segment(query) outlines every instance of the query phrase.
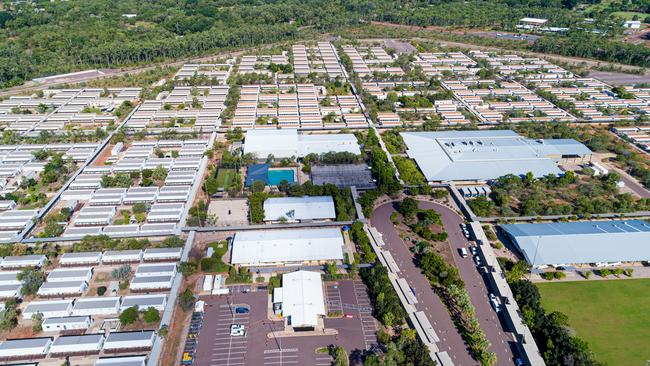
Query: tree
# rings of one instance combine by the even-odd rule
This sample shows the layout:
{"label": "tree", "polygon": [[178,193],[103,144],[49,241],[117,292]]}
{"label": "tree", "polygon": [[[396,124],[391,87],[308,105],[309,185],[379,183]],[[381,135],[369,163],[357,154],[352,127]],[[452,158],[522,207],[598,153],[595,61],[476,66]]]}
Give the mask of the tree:
{"label": "tree", "polygon": [[42,313],[38,312],[31,316],[32,324],[32,331],[36,333],[40,332],[42,331],[43,315]]}
{"label": "tree", "polygon": [[349,364],[348,359],[348,355],[344,348],[339,346],[333,346],[333,345],[329,347],[329,352],[333,359],[334,359],[333,364],[335,366],[346,366]]}
{"label": "tree", "polygon": [[105,286],[99,286],[97,289],[97,295],[99,296],[103,296],[107,290],[107,287]]}
{"label": "tree", "polygon": [[131,324],[138,320],[139,317],[138,310],[137,306],[133,306],[124,310],[118,317],[121,325],[124,326]]}
{"label": "tree", "polygon": [[179,272],[186,278],[192,275],[197,271],[198,267],[197,263],[194,261],[189,261],[187,262],[183,262],[179,263],[178,268]]}
{"label": "tree", "polygon": [[29,267],[20,271],[17,275],[17,279],[22,282],[21,294],[26,295],[32,295],[36,294],[38,290],[45,280],[45,276],[44,272],[33,267]]}
{"label": "tree", "polygon": [[158,165],[153,171],[151,176],[154,180],[159,181],[164,181],[168,175],[168,171],[162,165]]}
{"label": "tree", "polygon": [[196,299],[192,292],[188,287],[179,297],[179,304],[184,311],[187,311],[193,308]]}
{"label": "tree", "polygon": [[159,311],[152,307],[149,307],[143,314],[143,318],[144,322],[148,324],[152,324],[157,322],[160,321],[160,316]]}
{"label": "tree", "polygon": [[119,267],[112,270],[111,273],[111,277],[116,280],[122,281],[128,279],[129,275],[131,274],[132,270],[131,266],[127,264],[124,264]]}
{"label": "tree", "polygon": [[417,201],[410,197],[406,197],[401,202],[398,207],[398,211],[409,221],[413,219],[418,211],[418,206]]}
{"label": "tree", "polygon": [[219,188],[218,180],[214,177],[211,176],[206,179],[204,187],[205,192],[209,195],[212,195],[217,193]]}

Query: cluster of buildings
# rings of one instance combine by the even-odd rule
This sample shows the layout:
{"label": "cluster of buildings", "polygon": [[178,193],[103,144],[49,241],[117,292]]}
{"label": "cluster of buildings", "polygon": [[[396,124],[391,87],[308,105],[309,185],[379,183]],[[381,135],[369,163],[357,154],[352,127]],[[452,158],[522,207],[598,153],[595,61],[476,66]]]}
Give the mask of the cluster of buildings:
{"label": "cluster of buildings", "polygon": [[476,66],[476,61],[461,52],[440,52],[436,53],[417,53],[417,59],[412,62],[413,66],[421,68],[425,75],[429,77],[439,77],[447,75],[451,75],[470,76],[476,74],[480,68]]}
{"label": "cluster of buildings", "polygon": [[[88,166],[72,180],[68,188],[61,194],[59,208],[69,207],[74,213],[62,236],[70,238],[101,234],[118,235],[155,235],[170,234],[175,230],[189,208],[193,199],[193,185],[202,179],[206,168],[203,155],[213,141],[213,137],[209,139],[179,140],[150,140],[134,141],[125,149],[123,143],[114,144],[107,159],[112,164],[95,164]],[[113,178],[118,174],[135,174],[137,178],[132,179],[132,186],[128,188],[102,187],[102,180]],[[152,180],[154,176],[146,178],[142,175],[143,170],[151,173],[162,167],[166,171],[166,176],[159,187],[151,181],[149,186],[137,185],[147,179]],[[146,216],[144,220],[138,218],[135,211],[131,212],[135,204],[145,204],[147,208]],[[117,214],[122,214],[122,223],[115,222]],[[125,210],[129,212],[128,219],[123,214]]]}
{"label": "cluster of buildings", "polygon": [[289,59],[287,53],[283,52],[282,54],[276,55],[250,55],[242,56],[239,64],[238,73],[241,74],[246,74],[253,73],[269,75],[269,76],[274,76],[275,72],[268,69],[271,64],[280,65],[289,65]]}
{"label": "cluster of buildings", "polygon": [[112,113],[125,102],[135,103],[139,97],[141,88],[118,88],[96,89],[83,89],[58,89],[44,90],[42,96],[35,95],[27,96],[12,96],[0,102],[0,126],[7,130],[14,131],[25,136],[37,136],[43,131],[58,134],[73,130],[81,131],[87,133],[94,133],[97,128],[105,129],[110,125],[115,125],[119,119]]}
{"label": "cluster of buildings", "polygon": [[175,80],[184,81],[192,78],[193,77],[203,77],[208,78],[211,82],[216,80],[216,83],[212,83],[212,85],[225,85],[229,77],[232,66],[232,61],[224,63],[202,64],[184,64],[177,72],[175,76]]}
{"label": "cluster of buildings", "polygon": [[394,77],[399,78],[405,73],[399,66],[390,66],[394,60],[382,47],[378,46],[363,48],[357,48],[350,46],[346,46],[342,49],[351,60],[353,70],[361,79],[378,77],[380,75],[387,75],[389,80]]}
{"label": "cluster of buildings", "polygon": [[247,85],[241,87],[240,99],[234,114],[232,125],[243,129],[276,128],[322,128],[367,127],[367,122],[357,98],[353,94],[343,95],[328,95],[324,86],[317,86],[313,84],[277,84],[273,85]]}
{"label": "cluster of buildings", "polygon": [[569,77],[574,77],[572,73],[548,61],[534,57],[524,57],[514,54],[499,54],[492,52],[486,52],[478,50],[473,50],[469,52],[472,57],[478,60],[485,60],[489,66],[498,72],[501,76],[508,77],[523,77],[528,80],[535,79],[543,80],[550,79],[561,79]]}
{"label": "cluster of buildings", "polygon": [[633,126],[631,127],[615,127],[612,129],[616,134],[629,140],[636,145],[645,150],[650,150],[650,126]]}
{"label": "cluster of buildings", "polygon": [[292,50],[293,64],[294,74],[298,77],[306,77],[313,73],[319,75],[326,76],[333,80],[338,77],[343,78],[345,75],[334,46],[329,42],[318,42],[315,46],[293,45]]}
{"label": "cluster of buildings", "polygon": [[562,121],[574,121],[575,117],[534,93],[522,85],[514,81],[508,81],[465,79],[467,80],[449,81],[443,81],[444,87],[452,91],[457,99],[470,111],[475,114],[480,122],[488,124],[497,124],[505,122],[511,122],[534,121],[539,122]]}
{"label": "cluster of buildings", "polygon": [[627,99],[621,98],[611,90],[609,86],[600,81],[590,78],[565,78],[554,80],[537,80],[533,82],[538,89],[551,93],[559,100],[573,103],[577,112],[586,120],[596,122],[611,122],[635,120],[642,115],[648,115],[650,111],[650,94],[648,89],[630,87],[625,90],[631,95]]}
{"label": "cluster of buildings", "polygon": [[[42,333],[36,338],[10,339],[0,342],[0,361],[10,361],[44,359],[55,359],[73,356],[100,356],[94,365],[111,364],[110,360],[125,360],[124,355],[131,356],[135,353],[146,353],[152,348],[157,336],[154,330],[132,331],[121,331],[117,317],[124,310],[134,307],[142,311],[152,308],[160,312],[165,310],[172,283],[178,275],[176,270],[177,264],[181,257],[182,248],[150,248],[143,250],[116,250],[101,252],[71,252],[63,254],[53,265],[48,263],[45,255],[32,255],[5,257],[0,262],[0,298],[22,298],[21,289],[23,283],[17,278],[20,268],[42,268],[46,273],[46,280],[39,289],[34,299],[25,300],[19,305],[20,311],[19,324],[30,324],[38,314],[42,321]],[[110,280],[112,271],[126,264],[137,266],[132,274],[128,274],[129,284],[125,290],[118,285],[119,279]],[[106,284],[106,290],[102,295],[94,296],[88,293],[89,289]],[[144,365],[145,355],[136,357]],[[4,309],[6,303],[0,303],[0,307]],[[113,355],[122,356],[116,359]]]}
{"label": "cluster of buildings", "polygon": [[170,92],[161,92],[155,100],[145,100],[126,122],[125,127],[129,129],[138,130],[146,129],[153,132],[174,129],[177,133],[198,131],[209,132],[217,129],[221,124],[221,114],[225,108],[225,103],[229,87],[225,85],[215,86],[177,86]]}

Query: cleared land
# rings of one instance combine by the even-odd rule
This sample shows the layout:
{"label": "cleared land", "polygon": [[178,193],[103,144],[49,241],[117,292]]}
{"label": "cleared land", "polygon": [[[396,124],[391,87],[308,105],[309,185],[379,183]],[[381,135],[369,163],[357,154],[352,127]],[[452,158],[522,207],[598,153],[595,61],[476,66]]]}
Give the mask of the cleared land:
{"label": "cleared land", "polygon": [[549,311],[559,311],[567,315],[570,326],[575,330],[578,337],[588,342],[597,359],[609,365],[632,366],[645,364],[650,357],[650,314],[647,310],[647,305],[650,301],[650,279],[587,281],[537,284],[541,293],[543,307]]}

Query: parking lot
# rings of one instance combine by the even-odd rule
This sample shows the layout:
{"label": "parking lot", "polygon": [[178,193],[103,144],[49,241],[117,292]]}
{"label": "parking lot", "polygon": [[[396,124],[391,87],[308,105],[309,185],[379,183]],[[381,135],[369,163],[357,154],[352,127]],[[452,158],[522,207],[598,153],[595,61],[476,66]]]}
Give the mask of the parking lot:
{"label": "parking lot", "polygon": [[[328,284],[326,291],[329,312],[336,309],[352,317],[331,318],[325,319],[325,327],[337,329],[339,335],[323,336],[277,337],[274,333],[283,329],[283,322],[279,320],[271,320],[267,317],[268,295],[266,291],[243,292],[251,286],[236,286],[230,296],[212,296],[200,297],[206,302],[203,325],[197,340],[195,365],[227,366],[258,365],[270,366],[283,365],[312,365],[323,366],[332,364],[330,355],[316,353],[316,349],[334,344],[344,347],[350,353],[358,354],[376,344],[376,323],[371,314],[371,308],[364,284],[359,281],[346,281]],[[232,324],[244,325],[246,332],[245,336],[230,337],[230,328]],[[234,311],[238,307],[245,307],[249,309],[249,313],[241,314]]]}

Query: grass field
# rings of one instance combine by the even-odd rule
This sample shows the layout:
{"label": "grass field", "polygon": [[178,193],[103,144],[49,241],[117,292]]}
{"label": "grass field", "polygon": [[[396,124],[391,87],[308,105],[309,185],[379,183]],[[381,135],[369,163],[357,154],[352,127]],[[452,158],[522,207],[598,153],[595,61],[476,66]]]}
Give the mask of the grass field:
{"label": "grass field", "polygon": [[538,284],[541,293],[543,306],[548,311],[560,311],[568,316],[570,325],[576,332],[577,336],[588,342],[597,359],[611,366],[646,366],[646,360],[650,360],[650,279],[636,279],[632,280],[587,281],[573,282],[549,283]]}
{"label": "grass field", "polygon": [[227,190],[230,186],[236,174],[234,169],[226,169],[220,168],[218,172],[216,179],[217,179],[218,187],[221,189]]}

